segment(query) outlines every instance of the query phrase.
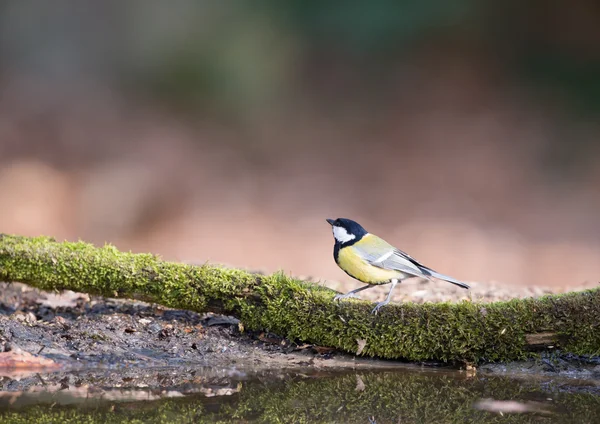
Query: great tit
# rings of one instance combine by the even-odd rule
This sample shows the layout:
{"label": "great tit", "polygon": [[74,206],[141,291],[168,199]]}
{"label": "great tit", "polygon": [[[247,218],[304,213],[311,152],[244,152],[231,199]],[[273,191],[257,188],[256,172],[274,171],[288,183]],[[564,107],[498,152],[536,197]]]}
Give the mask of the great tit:
{"label": "great tit", "polygon": [[377,304],[372,312],[376,314],[381,307],[389,303],[392,292],[396,285],[403,280],[412,277],[420,277],[428,279],[434,278],[443,280],[466,289],[470,288],[467,284],[439,273],[423,265],[407,254],[391,245],[376,235],[368,233],[360,224],[348,218],[325,219],[332,227],[333,235],[335,240],[334,251],[334,258],[338,266],[351,277],[367,284],[346,294],[338,294],[333,300],[338,300],[353,296],[356,293],[375,285],[391,283],[391,288],[385,300]]}

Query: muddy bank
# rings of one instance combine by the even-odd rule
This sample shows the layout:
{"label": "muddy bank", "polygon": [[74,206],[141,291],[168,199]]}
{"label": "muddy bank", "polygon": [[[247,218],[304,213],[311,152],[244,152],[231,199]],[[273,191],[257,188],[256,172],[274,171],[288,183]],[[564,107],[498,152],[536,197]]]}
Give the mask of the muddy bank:
{"label": "muddy bank", "polygon": [[387,367],[399,363],[391,361],[379,361],[342,354],[329,348],[306,344],[298,345],[269,332],[249,332],[235,317],[195,313],[190,311],[170,309],[138,301],[111,299],[66,291],[62,293],[43,292],[20,283],[0,283],[0,352],[24,352],[54,361],[63,368],[116,367],[135,366],[154,367],[191,366],[233,366],[250,367],[254,370],[273,367],[281,368],[302,366],[325,367]]}
{"label": "muddy bank", "polygon": [[585,387],[584,391],[600,392],[600,357],[563,355],[559,352],[543,355],[540,359],[496,364],[485,364],[465,370],[463,364],[455,364],[431,362],[406,364],[400,361],[369,359],[341,353],[331,348],[306,344],[297,344],[271,333],[247,331],[239,321],[233,317],[171,309],[139,301],[104,298],[68,291],[57,293],[44,292],[19,283],[0,283],[0,352],[11,353],[16,360],[30,354],[29,359],[45,370],[49,362],[53,370],[65,371],[97,369],[134,369],[130,373],[137,376],[141,369],[177,368],[185,375],[189,375],[190,370],[208,367],[254,373],[276,369],[282,371],[316,369],[348,369],[417,368],[458,370],[466,375],[506,375],[525,378],[564,378],[572,381],[565,386],[577,391],[576,386]]}

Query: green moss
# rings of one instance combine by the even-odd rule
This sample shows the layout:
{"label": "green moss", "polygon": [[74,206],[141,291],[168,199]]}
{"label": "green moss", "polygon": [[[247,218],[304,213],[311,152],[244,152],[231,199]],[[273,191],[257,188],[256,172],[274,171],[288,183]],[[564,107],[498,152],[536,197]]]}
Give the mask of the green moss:
{"label": "green moss", "polygon": [[204,406],[200,403],[191,403],[183,399],[175,401],[129,403],[131,402],[115,403],[109,409],[106,404],[97,406],[88,406],[84,404],[83,407],[78,408],[67,406],[38,405],[17,410],[4,411],[0,412],[0,423],[27,424],[57,423],[64,424],[75,423],[79,424],[112,423],[129,423],[133,424],[182,422],[207,423],[211,421],[201,419],[203,414]]}
{"label": "green moss", "polygon": [[368,340],[362,355],[413,360],[463,361],[468,362],[513,360],[531,356],[525,336],[532,333],[553,332],[556,336],[555,348],[578,354],[600,355],[600,290],[590,290],[582,292],[487,304],[469,302],[426,304],[390,304],[377,315],[371,315],[372,304],[365,301],[333,302],[334,291],[317,285],[295,280],[281,273],[264,276],[238,270],[206,265],[200,267],[163,261],[154,255],[124,253],[109,245],[100,248],[84,243],[58,243],[47,237],[30,238],[4,235],[0,239],[0,280],[24,282],[44,290],[66,289],[112,297],[136,297],[171,307],[202,311],[224,312],[239,317],[247,329],[268,330],[294,340],[335,347],[348,352],[357,352],[357,340]]}

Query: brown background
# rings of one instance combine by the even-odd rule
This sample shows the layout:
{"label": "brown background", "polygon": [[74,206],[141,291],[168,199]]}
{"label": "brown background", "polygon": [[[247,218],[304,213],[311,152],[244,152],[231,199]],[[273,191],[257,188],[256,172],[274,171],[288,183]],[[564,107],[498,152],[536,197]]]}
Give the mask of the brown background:
{"label": "brown background", "polygon": [[337,288],[355,287],[332,261],[332,235],[324,218],[350,217],[433,268],[466,281],[569,287],[594,284],[600,279],[600,168],[598,112],[600,104],[600,12],[593,2],[577,1],[561,6],[532,1],[512,2],[388,2],[382,0],[350,8],[331,2],[242,2],[227,5],[217,2],[176,2],[171,8],[158,1],[140,2],[1,2],[0,23],[0,232],[114,243],[120,249],[162,254],[167,260],[208,261],[270,272],[282,269],[291,274],[345,283]]}

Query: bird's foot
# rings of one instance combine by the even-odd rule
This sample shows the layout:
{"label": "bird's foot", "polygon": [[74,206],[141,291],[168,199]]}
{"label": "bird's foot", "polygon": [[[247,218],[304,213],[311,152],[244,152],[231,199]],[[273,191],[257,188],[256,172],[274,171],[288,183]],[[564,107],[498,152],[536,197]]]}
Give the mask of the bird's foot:
{"label": "bird's foot", "polygon": [[352,298],[356,297],[356,294],[351,292],[350,293],[344,294],[339,294],[335,296],[333,300],[335,301],[344,300],[342,299]]}
{"label": "bird's foot", "polygon": [[388,304],[389,302],[389,300],[388,300],[381,302],[377,303],[375,307],[374,308],[371,313],[373,314],[377,314],[380,308]]}

